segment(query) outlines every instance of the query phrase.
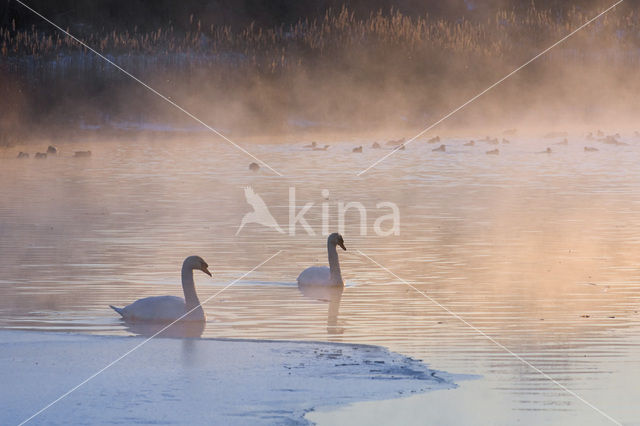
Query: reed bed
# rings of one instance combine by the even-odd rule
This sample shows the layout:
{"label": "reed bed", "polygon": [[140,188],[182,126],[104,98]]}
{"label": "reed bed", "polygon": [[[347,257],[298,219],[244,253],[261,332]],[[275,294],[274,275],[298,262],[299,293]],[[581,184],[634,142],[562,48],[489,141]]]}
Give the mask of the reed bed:
{"label": "reed bed", "polygon": [[[102,53],[113,56],[150,57],[149,61],[165,63],[188,61],[198,58],[201,65],[232,61],[236,66],[247,66],[266,73],[272,73],[342,57],[350,54],[383,56],[401,51],[406,59],[420,58],[435,52],[444,52],[455,55],[469,55],[487,58],[506,58],[525,55],[551,41],[557,40],[590,18],[579,10],[574,10],[562,18],[556,18],[551,10],[540,10],[532,7],[523,13],[504,10],[498,11],[493,18],[478,23],[467,20],[450,21],[423,16],[415,17],[406,16],[397,11],[385,14],[381,12],[372,14],[366,19],[358,19],[347,8],[337,11],[328,11],[321,20],[302,20],[293,25],[263,28],[253,24],[233,31],[230,26],[206,25],[193,16],[186,31],[177,32],[172,26],[149,32],[140,32],[135,28],[130,30],[72,31],[89,45]],[[0,55],[6,59],[56,60],[71,53],[90,54],[75,42],[57,30],[43,31],[34,27],[29,30],[17,30],[14,23],[9,28],[0,28]],[[585,46],[594,44],[624,51],[640,47],[639,13],[633,10],[624,15],[612,13],[586,29],[578,37]]]}

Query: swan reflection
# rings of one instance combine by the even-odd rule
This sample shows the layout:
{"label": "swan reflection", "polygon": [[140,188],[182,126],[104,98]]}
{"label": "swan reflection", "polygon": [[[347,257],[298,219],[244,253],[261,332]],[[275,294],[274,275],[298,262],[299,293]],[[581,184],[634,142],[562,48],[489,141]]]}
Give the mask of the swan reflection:
{"label": "swan reflection", "polygon": [[207,323],[203,321],[179,321],[173,324],[169,322],[133,322],[125,321],[125,326],[128,331],[136,335],[147,336],[149,337],[157,335],[157,337],[178,338],[197,338],[201,337]]}
{"label": "swan reflection", "polygon": [[344,328],[338,326],[338,320],[340,304],[344,288],[343,286],[302,285],[298,284],[298,288],[302,295],[308,298],[324,302],[328,302],[327,329],[327,334],[344,334]]}

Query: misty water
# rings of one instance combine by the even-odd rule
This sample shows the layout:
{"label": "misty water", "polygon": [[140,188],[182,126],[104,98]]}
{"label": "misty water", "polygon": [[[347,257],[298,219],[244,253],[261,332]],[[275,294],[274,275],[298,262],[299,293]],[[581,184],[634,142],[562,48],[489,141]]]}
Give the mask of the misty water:
{"label": "misty water", "polygon": [[[481,142],[463,147],[468,138],[442,140],[448,151],[431,152],[437,146],[418,140],[361,176],[355,175],[390,151],[369,149],[372,141],[334,142],[327,152],[304,150],[306,142],[288,143],[276,140],[246,147],[285,176],[279,177],[263,166],[257,173],[248,169],[251,160],[224,142],[189,136],[177,141],[106,141],[89,145],[58,145],[61,155],[43,160],[16,160],[13,150],[3,151],[0,163],[0,328],[124,335],[133,333],[107,305],[122,306],[144,296],[171,294],[181,296],[180,269],[183,258],[196,253],[209,263],[213,279],[196,271],[196,288],[203,301],[279,251],[284,251],[204,305],[208,320],[203,337],[309,340],[375,344],[423,360],[434,369],[479,376],[455,388],[388,402],[359,404],[335,411],[311,414],[318,422],[382,420],[421,424],[541,424],[608,424],[607,418],[498,346],[497,341],[608,415],[625,424],[640,424],[640,313],[640,140],[628,133],[621,138],[628,146],[607,145],[570,135],[568,146],[552,145],[560,140],[516,138],[495,156],[484,154],[495,147]],[[339,229],[338,202],[360,202],[368,211],[365,224],[353,208],[345,215],[344,236],[347,251],[339,253],[346,287],[343,293],[323,294],[299,291],[295,278],[304,267],[327,263],[323,218],[330,233]],[[243,196],[247,185],[260,195],[285,233],[250,223],[235,236],[243,216],[252,210]],[[382,202],[396,203],[400,212],[399,235],[378,236],[373,225],[391,209],[375,206]],[[311,235],[298,223],[292,236],[289,231],[290,191],[295,190],[295,214],[307,203],[313,203],[305,217],[315,235]],[[92,158],[72,158],[73,150],[92,149]],[[350,153],[355,145],[365,145],[363,154]],[[586,145],[598,147],[599,152],[583,152]],[[553,154],[537,154],[550,146]],[[494,343],[467,324],[489,335]],[[382,221],[383,232],[391,221]]]}

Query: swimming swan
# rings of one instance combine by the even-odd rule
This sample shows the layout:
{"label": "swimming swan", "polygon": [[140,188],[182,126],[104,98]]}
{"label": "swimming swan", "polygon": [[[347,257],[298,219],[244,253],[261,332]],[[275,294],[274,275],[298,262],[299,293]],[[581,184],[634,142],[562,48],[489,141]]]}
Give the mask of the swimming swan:
{"label": "swimming swan", "polygon": [[190,256],[184,260],[182,268],[182,283],[185,299],[174,296],[159,296],[140,299],[131,304],[121,308],[110,305],[111,308],[121,315],[124,320],[129,321],[144,321],[167,322],[174,321],[180,318],[188,312],[194,310],[182,319],[182,321],[205,321],[205,315],[195,290],[195,286],[193,276],[193,270],[200,270],[210,276],[213,276],[208,269],[208,265],[200,256]]}
{"label": "swimming swan", "polygon": [[297,279],[299,286],[307,285],[344,286],[342,278],[336,246],[339,245],[342,249],[346,251],[344,244],[343,237],[338,233],[333,233],[328,237],[327,244],[329,267],[323,266],[314,266],[307,268],[301,272]]}

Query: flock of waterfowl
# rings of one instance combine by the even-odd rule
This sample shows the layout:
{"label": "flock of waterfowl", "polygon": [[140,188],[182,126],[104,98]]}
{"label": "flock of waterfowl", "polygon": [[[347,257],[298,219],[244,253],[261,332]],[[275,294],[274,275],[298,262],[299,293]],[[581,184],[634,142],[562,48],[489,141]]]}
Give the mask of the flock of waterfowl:
{"label": "flock of waterfowl", "polygon": [[[621,136],[618,132],[612,135],[606,135],[600,130],[586,134],[587,141],[595,141],[611,145],[620,146],[629,145],[621,140]],[[511,140],[504,137],[499,138],[497,137],[487,136],[483,138],[475,140],[469,140],[462,145],[468,147],[476,146],[476,142],[481,142],[495,146],[511,144]],[[552,143],[552,145],[561,146],[565,146],[569,145],[568,132],[562,131],[553,131],[544,135],[543,138],[548,139],[555,139],[562,138],[560,141]],[[387,149],[396,150],[405,150],[407,142],[406,138],[388,140],[384,145]],[[326,151],[331,145],[325,145],[320,149],[318,143],[314,141],[307,145],[302,146],[306,149]],[[434,152],[447,152],[447,145],[441,144],[431,150]],[[500,155],[500,149],[496,147],[484,152],[488,155]],[[435,144],[442,141],[439,135],[426,140],[426,143]],[[352,148],[352,153],[363,153],[365,149],[363,145],[359,145]],[[508,129],[503,132],[503,136],[512,136],[517,133],[517,129]],[[383,145],[378,142],[373,142],[369,149],[383,149]],[[596,152],[600,150],[592,146],[584,146],[584,152]],[[552,154],[553,150],[548,146],[544,151],[535,152],[539,154]],[[634,137],[640,137],[640,132],[634,131]],[[417,144],[420,142],[416,141],[413,143]]]}
{"label": "flock of waterfowl", "polygon": [[[60,155],[60,152],[57,147],[50,144],[45,152],[37,152],[33,155],[35,159],[45,159],[49,157],[56,156]],[[87,150],[88,151],[75,151],[73,157],[78,158],[86,158],[91,156],[91,151]],[[20,151],[16,158],[19,159],[26,159],[30,158],[30,154],[26,152]]]}
{"label": "flock of waterfowl", "polygon": [[[196,292],[193,274],[193,270],[199,270],[212,277],[207,263],[200,256],[189,256],[184,261],[182,266],[181,275],[184,298],[173,296],[155,296],[143,298],[121,308],[109,305],[116,312],[127,322],[146,322],[169,323],[177,321],[184,322],[206,322],[206,316]],[[297,280],[299,288],[320,287],[343,288],[344,284],[341,273],[337,250],[337,245],[346,250],[343,238],[339,233],[332,233],[327,240],[327,249],[329,266],[312,266],[305,269],[299,274]]]}
{"label": "flock of waterfowl", "polygon": [[[588,141],[593,141],[615,146],[624,146],[629,144],[621,140],[621,136],[618,132],[612,135],[606,135],[600,130],[588,133],[585,137]],[[481,142],[491,145],[506,145],[511,144],[510,140],[502,137],[501,140],[497,137],[488,136],[477,140],[469,140],[461,145],[465,147],[471,147],[476,146],[476,142]],[[565,146],[569,145],[568,132],[560,131],[549,132],[542,137],[546,139],[557,138],[563,139],[552,144],[558,146]],[[38,159],[44,159],[54,156],[59,156],[60,152],[57,147],[50,144],[45,152],[38,152],[34,153],[33,158]],[[384,146],[392,150],[406,150],[406,138],[386,141]],[[317,142],[313,141],[308,144],[303,146],[304,149],[315,151],[327,151],[331,145],[319,145]],[[74,151],[73,158],[90,158],[92,154],[90,150],[84,151]],[[249,164],[249,171],[256,172],[260,170],[260,165],[254,161]],[[434,152],[447,152],[447,145],[441,144],[431,150]],[[485,151],[485,155],[500,155],[500,150],[498,147]],[[352,153],[363,153],[365,149],[364,145],[359,145],[352,148]],[[27,159],[31,158],[29,153],[21,151],[17,155],[16,159]],[[383,149],[383,145],[378,142],[373,142],[369,148],[374,150]],[[425,141],[430,144],[434,144],[441,141],[440,136],[435,136]],[[593,146],[584,146],[584,152],[597,152],[600,150]],[[518,131],[515,129],[504,130],[503,135],[515,135]],[[549,146],[545,150],[537,152],[539,154],[552,154],[553,150]],[[640,137],[640,132],[635,130],[634,137]]]}

